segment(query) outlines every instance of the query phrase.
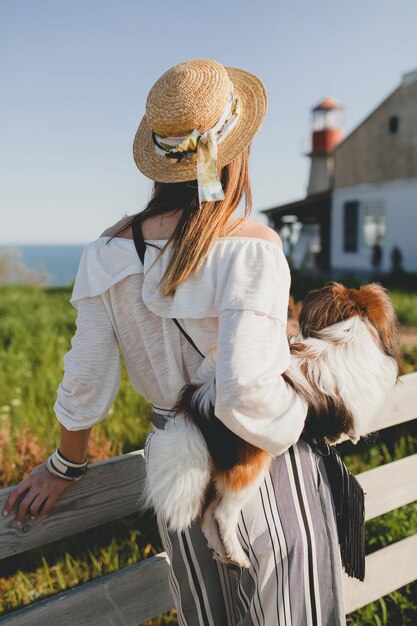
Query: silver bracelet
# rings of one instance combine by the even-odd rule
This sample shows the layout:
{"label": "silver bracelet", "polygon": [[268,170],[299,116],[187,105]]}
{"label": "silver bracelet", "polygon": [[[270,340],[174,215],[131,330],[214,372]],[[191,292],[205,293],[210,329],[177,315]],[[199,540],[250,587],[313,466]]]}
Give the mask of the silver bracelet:
{"label": "silver bracelet", "polygon": [[58,447],[53,454],[49,456],[46,462],[46,466],[49,471],[56,476],[69,480],[75,481],[81,479],[88,469],[88,465],[87,456],[84,462],[80,463],[74,462],[67,459],[62,455]]}

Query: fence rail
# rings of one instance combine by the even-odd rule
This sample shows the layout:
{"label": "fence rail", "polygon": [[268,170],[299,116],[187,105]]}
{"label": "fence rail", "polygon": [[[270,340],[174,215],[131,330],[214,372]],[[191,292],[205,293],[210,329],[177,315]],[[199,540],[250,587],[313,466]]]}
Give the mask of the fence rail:
{"label": "fence rail", "polygon": [[[67,537],[102,524],[137,512],[145,478],[145,467],[142,450],[90,465],[87,475],[64,492],[48,516],[28,521],[20,528],[15,527],[14,513],[6,518],[0,517],[0,559]],[[168,564],[165,552],[136,564],[0,617],[0,624],[12,624],[16,626],[47,626],[58,621],[63,625],[89,626],[96,624],[134,626],[171,608],[172,602],[168,586]],[[417,579],[417,534],[380,550],[366,557],[366,579],[364,583],[345,577],[345,594],[346,612],[349,613]],[[366,520],[371,519],[417,500],[417,454],[359,474],[358,478],[366,493]],[[379,430],[417,418],[417,373],[401,376],[389,401],[376,422],[375,430]],[[12,486],[0,491],[0,510],[2,510]]]}

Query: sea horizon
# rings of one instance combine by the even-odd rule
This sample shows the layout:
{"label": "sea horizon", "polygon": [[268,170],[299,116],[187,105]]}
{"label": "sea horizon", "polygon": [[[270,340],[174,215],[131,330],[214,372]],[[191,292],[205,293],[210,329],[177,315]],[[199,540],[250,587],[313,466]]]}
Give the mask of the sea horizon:
{"label": "sea horizon", "polygon": [[19,255],[19,260],[30,270],[35,270],[41,272],[47,272],[49,276],[47,286],[65,286],[69,285],[74,281],[77,271],[82,252],[87,243],[67,243],[57,244],[53,243],[37,244],[6,244],[0,243],[0,254],[5,251],[9,250]]}

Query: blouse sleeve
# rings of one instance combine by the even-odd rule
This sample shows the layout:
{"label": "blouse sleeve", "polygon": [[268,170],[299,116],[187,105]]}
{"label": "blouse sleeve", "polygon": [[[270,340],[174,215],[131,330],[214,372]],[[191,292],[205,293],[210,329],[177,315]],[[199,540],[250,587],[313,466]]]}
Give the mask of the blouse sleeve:
{"label": "blouse sleeve", "polygon": [[57,419],[68,431],[85,430],[105,418],[119,390],[121,377],[119,345],[101,295],[78,299],[76,306],[78,312],[76,322],[76,331],[71,341],[72,347],[64,356],[64,376],[58,388],[54,409]]}
{"label": "blouse sleeve", "polygon": [[216,367],[216,391],[215,414],[229,429],[246,441],[277,456],[284,452],[292,445],[297,442],[302,432],[308,407],[304,401],[281,376],[289,364],[289,351],[284,327],[280,321],[263,314],[248,310],[225,310],[220,314]]}
{"label": "blouse sleeve", "polygon": [[219,325],[216,355],[216,391],[215,414],[232,431],[246,441],[277,456],[284,452],[300,438],[307,412],[307,404],[281,376],[290,364],[290,354],[286,331],[286,322],[290,280],[289,269],[284,254],[271,242],[262,242],[264,246],[258,246],[258,254],[246,256],[244,268],[238,261],[230,269],[228,281],[236,289],[243,272],[245,277],[241,303],[235,296],[232,303],[225,296],[224,305],[219,313]]}

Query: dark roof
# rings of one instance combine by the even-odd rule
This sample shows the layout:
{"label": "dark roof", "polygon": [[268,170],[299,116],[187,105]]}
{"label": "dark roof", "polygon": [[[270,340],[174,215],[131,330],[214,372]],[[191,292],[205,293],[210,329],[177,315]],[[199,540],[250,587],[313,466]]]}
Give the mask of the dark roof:
{"label": "dark roof", "polygon": [[290,214],[291,210],[297,211],[301,209],[308,209],[322,205],[326,205],[330,202],[332,189],[329,189],[324,191],[313,193],[300,200],[262,210],[261,213],[267,214]]}

